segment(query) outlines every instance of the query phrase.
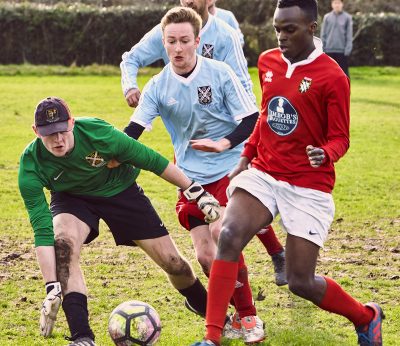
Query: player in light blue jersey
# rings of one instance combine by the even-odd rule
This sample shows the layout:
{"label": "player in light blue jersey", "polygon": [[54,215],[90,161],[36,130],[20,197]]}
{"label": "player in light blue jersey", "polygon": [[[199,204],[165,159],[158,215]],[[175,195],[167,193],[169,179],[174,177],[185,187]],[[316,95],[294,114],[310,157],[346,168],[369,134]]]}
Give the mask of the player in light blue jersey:
{"label": "player in light blue jersey", "polygon": [[[125,130],[128,135],[138,138],[145,128],[150,129],[154,119],[160,116],[171,137],[175,152],[176,163],[190,178],[202,183],[206,191],[213,191],[221,206],[221,215],[227,203],[226,190],[229,183],[228,175],[233,169],[239,159],[242,143],[250,134],[258,117],[258,109],[234,72],[226,63],[206,58],[195,52],[201,42],[199,35],[201,24],[201,18],[194,10],[183,7],[179,7],[169,10],[160,22],[163,35],[163,43],[170,61],[159,74],[153,77],[144,88],[139,104],[132,117],[130,125]],[[195,210],[194,206],[181,192],[176,207],[179,220],[182,226],[189,230],[198,260],[205,274],[209,275],[212,262],[216,254],[216,242],[218,238],[221,224],[207,224],[202,216]],[[241,256],[236,287],[233,298],[238,315],[243,323],[239,323],[239,328],[233,336],[230,322],[226,331],[226,337],[243,337],[245,342],[255,342],[264,338],[263,322],[257,316],[248,279],[247,270],[243,256]],[[206,152],[209,147],[218,152]]]}
{"label": "player in light blue jersey", "polygon": [[[197,49],[198,53],[205,57],[226,62],[234,71],[254,103],[256,102],[252,89],[252,82],[247,68],[247,64],[240,41],[239,37],[236,31],[222,20],[208,14],[208,0],[181,0],[181,5],[187,7],[191,7],[201,16],[203,23],[200,33],[200,43]],[[166,65],[169,61],[162,42],[162,33],[161,26],[157,25],[142,38],[129,52],[125,52],[122,57],[121,68],[121,81],[123,92],[129,106],[136,107],[138,103],[140,95],[140,91],[137,84],[137,77],[138,69],[161,59]]]}
{"label": "player in light blue jersey", "polygon": [[238,22],[235,16],[231,11],[217,7],[216,6],[216,1],[218,0],[209,0],[209,4],[208,9],[209,13],[222,20],[235,29],[239,36],[239,37],[242,47],[244,46],[244,36],[241,30]]}
{"label": "player in light blue jersey", "polygon": [[[254,114],[258,115],[258,109],[246,93],[237,77],[229,66],[222,62],[204,58],[198,54],[195,68],[187,78],[183,77],[174,70],[174,65],[170,63],[157,75],[150,80],[145,87],[138,106],[130,120],[150,129],[153,121],[157,116],[161,117],[171,137],[174,148],[176,161],[180,168],[193,179],[202,184],[207,184],[221,179],[234,169],[244,145],[239,143],[233,148],[222,151],[218,154],[196,150],[191,147],[191,140],[206,138],[211,138],[216,141],[227,136],[235,130],[242,119]],[[253,122],[250,128],[255,127]],[[245,140],[247,135],[240,139]]]}

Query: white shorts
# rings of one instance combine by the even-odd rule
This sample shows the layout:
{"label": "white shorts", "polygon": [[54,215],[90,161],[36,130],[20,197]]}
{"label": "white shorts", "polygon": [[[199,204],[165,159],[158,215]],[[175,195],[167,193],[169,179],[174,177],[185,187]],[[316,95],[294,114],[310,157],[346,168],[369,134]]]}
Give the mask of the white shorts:
{"label": "white shorts", "polygon": [[261,201],[262,204],[266,206],[274,218],[280,213],[281,219],[281,223],[286,232],[292,235],[306,239],[316,244],[322,248],[327,238],[330,227],[334,217],[335,207],[332,194],[313,189],[295,186],[283,181],[276,180],[268,174],[254,168],[251,168],[237,175],[231,182],[227,189],[228,199],[232,196],[233,191],[238,187],[246,191]]}

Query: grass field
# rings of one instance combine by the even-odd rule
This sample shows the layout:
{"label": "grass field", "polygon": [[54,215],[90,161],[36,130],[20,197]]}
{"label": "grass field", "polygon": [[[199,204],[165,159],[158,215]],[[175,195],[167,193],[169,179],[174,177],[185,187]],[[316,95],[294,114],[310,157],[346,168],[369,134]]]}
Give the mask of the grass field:
{"label": "grass field", "polygon": [[[337,165],[337,181],[334,193],[336,204],[336,216],[325,250],[321,251],[318,272],[333,277],[348,291],[363,302],[374,301],[381,303],[387,317],[383,325],[385,345],[399,345],[400,341],[400,172],[399,155],[400,133],[400,68],[353,68],[352,74],[351,131],[351,149]],[[41,338],[38,329],[39,308],[44,295],[44,287],[34,254],[33,235],[17,186],[17,173],[20,152],[34,136],[31,127],[34,107],[39,100],[50,95],[60,96],[68,102],[75,116],[98,116],[123,129],[131,114],[121,93],[118,71],[112,68],[107,69],[107,76],[94,76],[92,71],[78,70],[73,77],[67,71],[54,68],[39,69],[12,67],[0,67],[0,205],[0,345],[64,345],[63,335],[69,335],[65,318],[60,310],[53,338]],[[82,251],[82,265],[89,289],[89,304],[91,324],[96,334],[97,345],[112,345],[107,333],[108,316],[115,306],[126,300],[137,299],[150,302],[161,315],[163,330],[159,345],[189,345],[203,336],[204,322],[184,309],[181,296],[173,290],[160,270],[137,249],[114,246],[111,235],[103,223],[100,237]],[[290,294],[287,287],[279,288],[274,284],[271,262],[259,242],[253,240],[245,251],[254,295],[259,314],[266,323],[267,338],[263,345],[356,345],[356,337],[351,323],[339,316],[320,311],[311,304]],[[206,283],[195,260],[188,234],[177,223],[174,208],[176,189],[149,173],[143,171],[138,180],[158,210],[183,254],[191,261],[196,271]],[[161,122],[156,122],[153,132],[143,134],[142,141],[172,159],[172,151],[170,141]],[[251,69],[258,100],[261,95],[256,80],[256,71]],[[154,70],[139,79],[142,86]],[[283,241],[285,236],[276,224],[279,236]],[[226,342],[227,345],[240,345],[240,342]]]}

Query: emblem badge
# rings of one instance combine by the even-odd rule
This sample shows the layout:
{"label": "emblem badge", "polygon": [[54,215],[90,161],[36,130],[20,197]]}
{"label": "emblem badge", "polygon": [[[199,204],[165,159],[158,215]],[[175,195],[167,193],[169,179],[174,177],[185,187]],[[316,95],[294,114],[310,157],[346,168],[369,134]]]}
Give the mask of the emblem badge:
{"label": "emblem badge", "polygon": [[50,108],[46,110],[46,121],[51,123],[55,122],[59,120],[58,110],[55,108]]}
{"label": "emblem badge", "polygon": [[202,48],[202,56],[208,58],[213,59],[213,54],[214,46],[211,44],[204,44]]}
{"label": "emblem badge", "polygon": [[105,165],[106,163],[104,159],[104,158],[101,157],[97,151],[95,151],[85,157],[86,161],[93,167],[101,167]]}
{"label": "emblem badge", "polygon": [[272,82],[273,72],[269,70],[268,70],[265,75],[265,77],[264,81],[267,82],[271,83]]}
{"label": "emblem badge", "polygon": [[304,77],[299,86],[299,89],[298,89],[300,93],[304,93],[308,91],[310,88],[312,83],[312,79],[307,77]]}
{"label": "emblem badge", "polygon": [[212,101],[212,95],[211,86],[202,86],[197,88],[198,92],[198,100],[200,104],[205,105],[210,104]]}

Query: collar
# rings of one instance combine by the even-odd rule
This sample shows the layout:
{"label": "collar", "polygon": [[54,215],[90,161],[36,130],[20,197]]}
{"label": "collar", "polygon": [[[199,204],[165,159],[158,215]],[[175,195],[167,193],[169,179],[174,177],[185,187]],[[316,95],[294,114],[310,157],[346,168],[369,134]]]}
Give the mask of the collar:
{"label": "collar", "polygon": [[287,58],[286,59],[282,53],[281,55],[282,59],[287,63],[288,67],[286,74],[286,78],[290,78],[292,75],[296,67],[306,65],[311,63],[316,59],[322,54],[323,54],[322,46],[322,42],[319,38],[314,36],[313,40],[314,42],[315,48],[307,58],[305,59],[292,64]]}

